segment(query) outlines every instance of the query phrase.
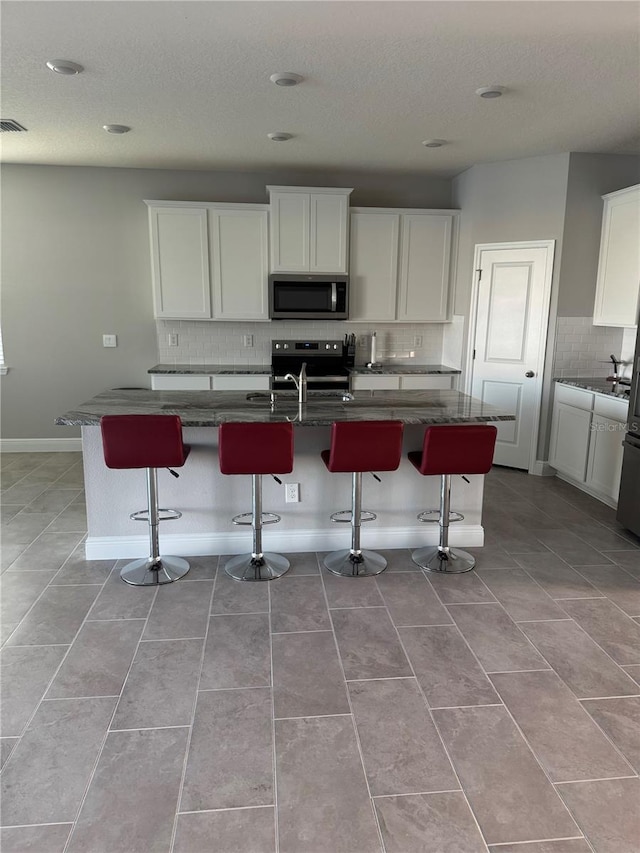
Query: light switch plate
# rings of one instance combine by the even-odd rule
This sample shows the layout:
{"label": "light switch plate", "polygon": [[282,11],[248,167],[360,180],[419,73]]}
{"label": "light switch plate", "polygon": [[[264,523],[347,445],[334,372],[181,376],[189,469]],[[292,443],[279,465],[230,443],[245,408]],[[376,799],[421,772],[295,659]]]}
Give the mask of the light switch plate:
{"label": "light switch plate", "polygon": [[117,336],[114,334],[103,334],[103,347],[117,347]]}

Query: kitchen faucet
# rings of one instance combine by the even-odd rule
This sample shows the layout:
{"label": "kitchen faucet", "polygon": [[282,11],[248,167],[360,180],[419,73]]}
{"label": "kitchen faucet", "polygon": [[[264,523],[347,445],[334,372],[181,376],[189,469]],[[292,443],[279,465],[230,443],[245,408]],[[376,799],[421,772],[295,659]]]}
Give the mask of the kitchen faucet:
{"label": "kitchen faucet", "polygon": [[284,380],[289,380],[293,381],[298,392],[298,401],[300,405],[307,402],[307,385],[306,362],[303,362],[301,366],[300,372],[297,377],[290,373],[288,373],[284,376]]}

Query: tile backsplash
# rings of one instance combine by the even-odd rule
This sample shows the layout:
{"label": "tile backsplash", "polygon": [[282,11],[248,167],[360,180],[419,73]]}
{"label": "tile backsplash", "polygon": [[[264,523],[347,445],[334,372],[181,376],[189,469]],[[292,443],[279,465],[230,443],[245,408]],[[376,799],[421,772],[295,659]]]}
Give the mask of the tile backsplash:
{"label": "tile backsplash", "polygon": [[[612,327],[594,326],[591,317],[558,317],[557,320],[553,375],[560,378],[600,377],[604,378],[612,373],[612,364],[608,357],[612,354],[618,359],[625,360],[623,340],[626,330]],[[625,372],[631,370],[628,365]]]}
{"label": "tile backsplash", "polygon": [[[343,339],[346,334],[355,333],[357,342],[356,363],[361,365],[369,360],[371,332],[377,331],[376,358],[380,361],[394,360],[407,363],[441,363],[443,346],[443,324],[393,324],[389,323],[351,324],[347,322],[315,321],[233,322],[216,322],[177,320],[156,320],[159,362],[163,364],[271,364],[271,339]],[[253,346],[243,346],[243,340],[246,335],[252,336]],[[177,346],[169,346],[170,335],[177,335]]]}

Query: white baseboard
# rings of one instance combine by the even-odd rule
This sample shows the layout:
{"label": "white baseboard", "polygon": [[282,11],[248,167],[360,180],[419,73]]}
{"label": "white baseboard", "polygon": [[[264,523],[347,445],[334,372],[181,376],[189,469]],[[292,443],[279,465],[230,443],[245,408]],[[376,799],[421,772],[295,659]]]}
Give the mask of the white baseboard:
{"label": "white baseboard", "polygon": [[565,474],[558,472],[557,477],[567,483],[582,491],[613,509],[617,509],[618,502],[608,496],[594,490]]}
{"label": "white baseboard", "polygon": [[547,461],[541,460],[537,460],[532,468],[529,473],[536,476],[555,476],[557,470],[551,466]]}
{"label": "white baseboard", "polygon": [[17,439],[0,439],[0,451],[4,453],[31,452],[57,452],[82,451],[82,439],[78,437],[76,438]]}
{"label": "white baseboard", "polygon": [[[193,556],[249,553],[251,549],[251,533],[230,531],[193,534],[168,534],[160,536],[161,552],[185,557]],[[333,529],[315,530],[289,530],[263,532],[264,550],[286,553],[328,551],[350,547],[350,529],[343,532]],[[363,547],[375,549],[415,548],[438,544],[438,525],[421,525],[419,529],[414,527],[366,530],[363,537]],[[88,537],[85,544],[85,555],[87,560],[142,558],[149,554],[149,538],[145,536]],[[484,543],[484,528],[480,525],[464,525],[456,523],[449,528],[450,544],[455,547],[482,547]]]}

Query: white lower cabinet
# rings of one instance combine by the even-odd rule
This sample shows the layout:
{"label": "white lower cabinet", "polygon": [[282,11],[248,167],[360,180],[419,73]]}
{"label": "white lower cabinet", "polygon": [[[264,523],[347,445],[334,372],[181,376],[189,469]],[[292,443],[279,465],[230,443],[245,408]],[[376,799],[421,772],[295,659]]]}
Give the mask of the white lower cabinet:
{"label": "white lower cabinet", "polygon": [[403,390],[448,390],[452,388],[452,382],[455,375],[431,375],[414,374],[410,375],[402,375],[400,378],[400,388]]}
{"label": "white lower cabinet", "polygon": [[451,389],[452,375],[406,374],[379,374],[363,375],[352,376],[351,383],[352,390],[428,390]]}
{"label": "white lower cabinet", "polygon": [[195,390],[211,390],[211,377],[208,375],[190,375],[174,374],[170,375],[158,374],[151,374],[151,390],[176,390],[180,391]]}
{"label": "white lower cabinet", "polygon": [[400,377],[397,375],[387,375],[374,374],[370,375],[357,375],[352,377],[351,382],[352,389],[357,391],[362,390],[398,390],[400,387]]}
{"label": "white lower cabinet", "polygon": [[552,421],[549,462],[557,471],[576,485],[610,505],[617,504],[623,456],[622,442],[624,438],[628,411],[627,401],[556,383]]}
{"label": "white lower cabinet", "polygon": [[151,374],[151,390],[178,390],[182,391],[195,390],[240,391],[269,390],[270,384],[270,375],[254,374],[193,375],[179,374],[166,375],[161,374]]}
{"label": "white lower cabinet", "polygon": [[270,375],[263,375],[249,374],[245,375],[231,374],[229,375],[214,375],[212,378],[212,389],[218,391],[259,391],[263,390],[268,391],[270,387]]}

